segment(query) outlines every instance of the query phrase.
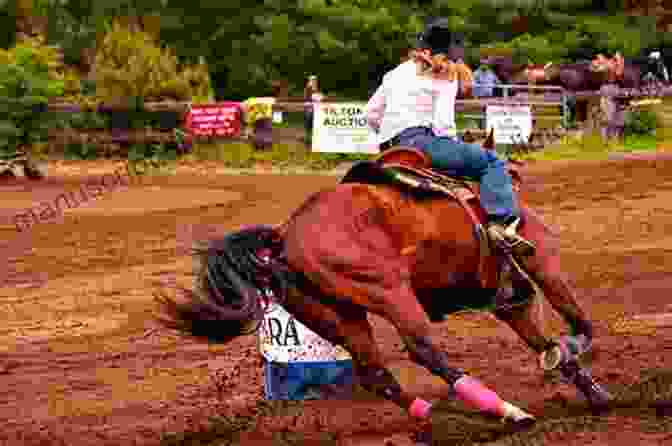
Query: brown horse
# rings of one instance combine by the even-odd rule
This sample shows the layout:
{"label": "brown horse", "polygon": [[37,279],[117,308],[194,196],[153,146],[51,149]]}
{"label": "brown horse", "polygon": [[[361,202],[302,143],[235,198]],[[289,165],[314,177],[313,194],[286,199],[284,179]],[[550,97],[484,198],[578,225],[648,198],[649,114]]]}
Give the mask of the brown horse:
{"label": "brown horse", "polygon": [[[560,268],[557,240],[536,213],[521,203],[523,219],[522,235],[536,242],[536,255],[523,262],[530,281],[516,269],[485,239],[480,223],[485,216],[474,193],[429,171],[427,157],[412,149],[391,149],[375,162],[364,162],[353,167],[340,184],[312,195],[281,226],[257,226],[233,232],[197,252],[204,265],[197,275],[194,291],[183,290],[189,299],[180,302],[164,296],[159,299],[167,316],[162,322],[185,333],[223,343],[236,336],[254,331],[260,318],[259,298],[264,291],[271,290],[297,319],[325,339],[344,347],[352,354],[362,386],[408,410],[412,416],[429,419],[431,404],[404,390],[387,368],[374,340],[367,313],[377,314],[395,325],[413,360],[447,382],[457,397],[480,410],[517,423],[530,423],[535,417],[509,403],[453,365],[430,334],[430,323],[443,320],[444,315],[469,307],[491,308],[499,319],[507,323],[542,360],[542,368],[558,368],[569,382],[574,383],[594,408],[605,408],[612,397],[592,379],[589,372],[578,365],[577,356],[590,347],[593,329]],[[554,308],[563,316],[575,333],[559,343],[546,339],[535,319],[537,301],[531,281],[535,281]],[[453,197],[441,193],[441,184],[453,191]],[[511,279],[506,287],[501,284],[507,270]]]}

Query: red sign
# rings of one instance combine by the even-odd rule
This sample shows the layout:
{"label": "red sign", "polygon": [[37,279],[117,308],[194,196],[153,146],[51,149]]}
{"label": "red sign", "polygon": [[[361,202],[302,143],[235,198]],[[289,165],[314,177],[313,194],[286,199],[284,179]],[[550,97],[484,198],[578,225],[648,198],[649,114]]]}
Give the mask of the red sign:
{"label": "red sign", "polygon": [[208,104],[192,105],[190,110],[186,119],[186,130],[195,136],[239,137],[241,130],[241,106],[239,102],[222,102],[214,104]]}

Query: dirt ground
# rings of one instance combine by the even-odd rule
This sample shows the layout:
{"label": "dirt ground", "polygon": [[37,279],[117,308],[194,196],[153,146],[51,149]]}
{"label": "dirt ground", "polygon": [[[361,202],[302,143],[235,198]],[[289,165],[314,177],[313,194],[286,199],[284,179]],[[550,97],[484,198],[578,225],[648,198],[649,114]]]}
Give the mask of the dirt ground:
{"label": "dirt ground", "polygon": [[[363,394],[351,401],[312,401],[303,403],[269,404],[262,402],[262,373],[254,336],[240,338],[225,346],[209,346],[178,337],[153,322],[153,292],[166,284],[190,285],[191,261],[187,249],[194,238],[213,237],[248,223],[279,223],[312,192],[335,183],[338,177],[325,175],[231,175],[206,164],[182,166],[175,175],[128,181],[65,211],[63,216],[39,223],[20,234],[11,219],[16,213],[48,204],[65,191],[76,191],[84,181],[95,182],[121,165],[98,161],[51,165],[47,181],[10,180],[0,185],[0,254],[5,261],[0,270],[0,390],[0,445],[178,445],[272,444],[407,445],[414,425],[398,407]],[[435,326],[435,334],[454,362],[493,386],[501,395],[541,417],[531,431],[507,435],[501,427],[440,402],[433,428],[437,444],[468,444],[489,441],[499,444],[653,445],[672,444],[672,418],[635,402],[672,397],[672,274],[666,270],[672,262],[672,159],[644,160],[635,159],[531,165],[527,168],[527,199],[561,235],[564,266],[598,328],[591,363],[595,376],[621,398],[621,407],[600,418],[589,414],[573,389],[540,372],[533,357],[509,329],[486,314],[457,315]],[[394,330],[384,321],[374,318],[375,333],[401,382],[434,400],[446,398],[446,387],[406,359]],[[561,334],[564,327],[550,310],[545,311],[548,334]]]}

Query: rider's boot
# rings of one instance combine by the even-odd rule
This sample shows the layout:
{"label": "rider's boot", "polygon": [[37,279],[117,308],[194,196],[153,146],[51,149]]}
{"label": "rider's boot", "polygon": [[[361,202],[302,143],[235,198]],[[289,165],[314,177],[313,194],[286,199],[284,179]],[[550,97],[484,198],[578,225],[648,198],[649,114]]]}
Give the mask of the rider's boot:
{"label": "rider's boot", "polygon": [[535,251],[535,244],[531,241],[524,238],[517,233],[517,227],[520,222],[520,217],[510,216],[508,217],[491,219],[487,227],[487,231],[490,237],[496,242],[504,242],[512,251],[515,255],[521,257],[532,256]]}

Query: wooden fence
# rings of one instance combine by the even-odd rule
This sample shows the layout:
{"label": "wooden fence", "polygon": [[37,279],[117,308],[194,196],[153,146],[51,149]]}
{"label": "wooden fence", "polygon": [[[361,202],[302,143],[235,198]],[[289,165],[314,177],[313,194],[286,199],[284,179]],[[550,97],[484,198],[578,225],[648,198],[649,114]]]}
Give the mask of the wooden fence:
{"label": "wooden fence", "polygon": [[[485,116],[485,110],[488,105],[528,105],[532,108],[533,118],[533,139],[540,134],[550,134],[554,137],[566,124],[568,110],[566,101],[567,95],[562,89],[549,89],[539,94],[518,94],[506,97],[497,97],[456,100],[456,111],[476,121],[483,120]],[[173,129],[160,130],[152,129],[110,130],[67,130],[53,130],[50,134],[51,139],[58,144],[64,144],[70,142],[100,144],[129,144],[147,142],[172,142],[176,139]],[[600,124],[599,117],[600,94],[595,91],[569,93],[577,100],[577,121],[587,128],[598,128]],[[84,111],[111,112],[122,112],[136,109],[131,103],[103,104],[92,110],[74,104],[62,103],[50,103],[47,110],[54,112],[71,113]],[[190,106],[189,102],[166,101],[141,104],[144,112],[168,112],[177,114],[179,122],[183,123]],[[272,110],[292,113],[302,113],[304,109],[304,99],[299,97],[283,97],[277,99]],[[655,92],[658,97],[668,96],[671,100],[664,102],[663,110],[664,120],[672,125],[672,85]],[[621,96],[631,99],[641,98],[653,93],[645,90],[621,90]],[[473,137],[483,137],[484,131],[479,128],[471,128],[463,131]],[[327,97],[324,102],[336,102],[334,98]],[[278,132],[278,137],[283,138],[285,132]]]}

